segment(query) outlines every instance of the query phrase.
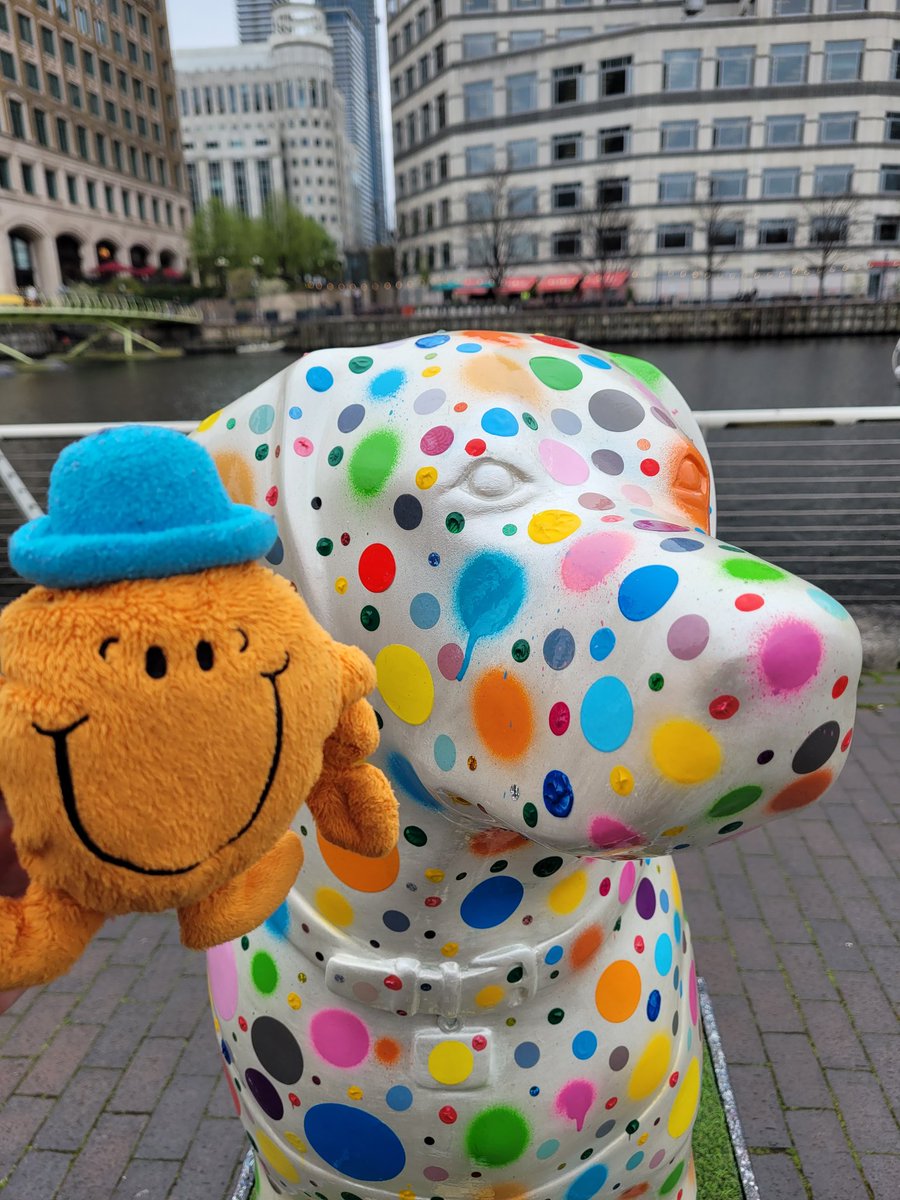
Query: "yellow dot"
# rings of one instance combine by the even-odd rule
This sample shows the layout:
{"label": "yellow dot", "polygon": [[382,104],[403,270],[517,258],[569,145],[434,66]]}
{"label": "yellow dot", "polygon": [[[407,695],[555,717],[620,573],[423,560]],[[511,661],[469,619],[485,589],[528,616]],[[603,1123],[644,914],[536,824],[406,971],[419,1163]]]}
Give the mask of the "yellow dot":
{"label": "yellow dot", "polygon": [[648,1139],[649,1135],[645,1132],[639,1137],[637,1141],[640,1146],[644,1145]]}
{"label": "yellow dot", "polygon": [[196,433],[203,433],[212,427],[218,420],[223,410],[221,409],[214,412],[201,421],[201,423],[197,426]]}
{"label": "yellow dot", "polygon": [[659,772],[668,779],[683,784],[697,784],[712,778],[720,769],[722,761],[722,752],[718,742],[708,731],[695,722],[684,719],[675,719],[663,723],[654,730],[651,741],[652,756]]}
{"label": "yellow dot", "polygon": [[475,1001],[478,1006],[484,1008],[492,1008],[501,1002],[505,995],[505,989],[498,985],[490,985],[481,989],[475,996]]}
{"label": "yellow dot", "polygon": [[587,876],[584,870],[579,869],[572,874],[555,885],[548,895],[547,902],[550,910],[559,915],[563,915],[571,913],[581,905],[585,898],[587,890]]}
{"label": "yellow dot", "polygon": [[357,1086],[351,1086],[347,1091],[348,1098],[355,1101],[358,1101],[362,1099],[364,1094],[362,1089]]}
{"label": "yellow dot", "polygon": [[668,1035],[659,1033],[650,1039],[632,1071],[628,1086],[628,1097],[633,1100],[643,1100],[656,1091],[667,1076],[671,1054],[671,1042]]}
{"label": "yellow dot", "polygon": [[335,890],[327,887],[320,887],[315,894],[315,907],[324,918],[336,926],[343,928],[352,924],[354,919],[354,910],[345,897]]}
{"label": "yellow dot", "polygon": [[415,650],[403,645],[393,644],[385,647],[379,652],[375,660],[378,682],[377,686],[385,702],[394,714],[407,724],[422,725],[429,717],[433,708],[435,692],[431,673],[425,661]]}
{"label": "yellow dot", "polygon": [[673,868],[671,875],[671,889],[673,902],[676,908],[682,910],[682,899],[679,880],[677,875],[677,871]]}
{"label": "yellow dot", "polygon": [[442,882],[445,877],[445,872],[438,868],[430,868],[425,870],[424,876],[429,882],[436,883]]}
{"label": "yellow dot", "polygon": [[299,972],[297,978],[300,983],[305,983],[307,980],[307,975],[303,972]]}
{"label": "yellow dot", "polygon": [[256,1131],[256,1144],[261,1154],[276,1173],[288,1182],[299,1182],[299,1175],[296,1169],[287,1156],[264,1131]]}
{"label": "yellow dot", "polygon": [[429,490],[437,481],[438,477],[438,473],[436,468],[429,466],[420,468],[416,475],[416,484],[422,490]]}
{"label": "yellow dot", "polygon": [[444,957],[450,958],[457,954],[459,950],[459,945],[454,942],[448,942],[441,948],[441,952]]}
{"label": "yellow dot", "polygon": [[532,540],[540,544],[549,544],[562,541],[576,531],[582,524],[581,519],[575,514],[562,510],[546,510],[536,514],[532,517],[528,527],[528,533]]}
{"label": "yellow dot", "polygon": [[218,1019],[213,1013],[214,1019],[214,1027],[217,1034],[221,1034],[221,1027]]}
{"label": "yellow dot", "polygon": [[668,1120],[668,1132],[671,1137],[679,1138],[687,1131],[695,1117],[699,1101],[700,1087],[700,1076],[699,1059],[692,1058],[680,1086]]}
{"label": "yellow dot", "polygon": [[432,377],[440,373],[441,367],[434,365],[425,368],[422,372],[422,376],[426,378]]}
{"label": "yellow dot", "polygon": [[634,778],[631,772],[625,767],[620,765],[613,768],[610,774],[610,784],[613,790],[618,794],[624,796],[630,794],[634,786]]}
{"label": "yellow dot", "polygon": [[283,1135],[286,1141],[299,1152],[303,1154],[307,1153],[307,1144],[297,1135],[290,1131],[285,1131]]}
{"label": "yellow dot", "polygon": [[337,593],[342,595],[346,593],[348,586],[348,580],[344,577],[339,577],[335,583],[335,589]]}
{"label": "yellow dot", "polygon": [[474,1067],[474,1056],[472,1050],[460,1041],[441,1041],[431,1052],[428,1059],[428,1070],[432,1077],[439,1083],[450,1086],[462,1083],[470,1076]]}
{"label": "yellow dot", "polygon": [[302,1006],[302,1000],[298,994],[294,992],[290,992],[287,998],[287,1001],[290,1007],[295,1010],[299,1010]]}
{"label": "yellow dot", "polygon": [[415,1192],[408,1188],[398,1192],[398,1200],[416,1200],[416,1196]]}
{"label": "yellow dot", "polygon": [[676,836],[684,832],[687,826],[683,825],[677,825],[664,830],[660,836],[665,837],[671,837]]}

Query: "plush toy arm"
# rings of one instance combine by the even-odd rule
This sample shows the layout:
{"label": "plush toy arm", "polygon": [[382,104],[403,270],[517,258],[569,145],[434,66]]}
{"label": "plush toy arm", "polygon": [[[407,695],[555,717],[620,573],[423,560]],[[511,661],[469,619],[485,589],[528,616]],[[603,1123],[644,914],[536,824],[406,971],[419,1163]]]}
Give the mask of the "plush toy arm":
{"label": "plush toy arm", "polygon": [[286,832],[273,848],[250,868],[200,901],[178,911],[182,943],[190,949],[205,950],[246,934],[260,925],[281,905],[293,885],[304,860],[303,844],[294,832]]}
{"label": "plush toy arm", "polygon": [[37,986],[48,983],[70,970],[105,920],[104,914],[85,909],[67,894],[32,883],[21,898],[0,897],[0,991]]}
{"label": "plush toy arm", "polygon": [[374,710],[368,701],[360,699],[344,710],[334,732],[325,743],[323,756],[325,768],[340,769],[353,766],[369,757],[378,747],[380,736]]}
{"label": "plush toy arm", "polygon": [[398,806],[390,785],[384,775],[372,765],[364,763],[338,769],[326,767],[307,801],[320,832],[328,842],[367,857],[382,857],[391,851],[397,843],[399,832]]}

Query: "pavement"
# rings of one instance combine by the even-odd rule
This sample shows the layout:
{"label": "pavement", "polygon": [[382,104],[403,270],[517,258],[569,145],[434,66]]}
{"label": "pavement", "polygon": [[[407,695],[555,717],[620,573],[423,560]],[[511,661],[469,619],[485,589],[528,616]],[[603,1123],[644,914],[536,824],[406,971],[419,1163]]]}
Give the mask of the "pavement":
{"label": "pavement", "polygon": [[[900,998],[900,954],[896,932],[900,915],[900,674],[865,680],[852,756],[838,784],[820,803],[740,839],[677,859],[701,971],[709,987],[762,1200],[896,1200],[900,1193],[900,1040],[896,1011]],[[203,957],[180,948],[176,922],[166,914],[118,919],[104,927],[74,971],[49,987],[26,994],[0,1021],[0,1188],[3,1200],[227,1200],[247,1145],[226,1087],[208,1008]]]}

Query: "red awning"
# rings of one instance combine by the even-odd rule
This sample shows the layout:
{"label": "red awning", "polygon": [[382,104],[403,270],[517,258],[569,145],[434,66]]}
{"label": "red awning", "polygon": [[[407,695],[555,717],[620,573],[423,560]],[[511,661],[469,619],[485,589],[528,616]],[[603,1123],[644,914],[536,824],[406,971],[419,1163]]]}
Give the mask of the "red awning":
{"label": "red awning", "polygon": [[503,295],[519,295],[525,292],[530,292],[534,287],[537,282],[538,276],[523,276],[519,277],[507,277],[498,292]]}
{"label": "red awning", "polygon": [[880,260],[870,261],[868,264],[869,268],[900,268],[900,260],[890,259],[892,260]]}
{"label": "red awning", "polygon": [[93,273],[100,274],[112,274],[129,273],[130,267],[116,261],[107,261],[97,264]]}
{"label": "red awning", "polygon": [[184,278],[184,272],[174,268],[168,267],[162,269],[161,275],[168,280],[180,280]]}
{"label": "red awning", "polygon": [[538,294],[570,292],[576,288],[582,277],[578,273],[569,275],[555,275],[547,277],[541,280],[537,287]]}
{"label": "red awning", "polygon": [[491,285],[489,280],[466,280],[462,286],[456,289],[454,295],[458,297],[478,297],[487,295]]}
{"label": "red awning", "polygon": [[581,291],[594,290],[617,290],[626,284],[630,276],[629,270],[606,272],[603,277],[601,285],[601,277],[599,273],[594,273],[587,276],[582,280]]}

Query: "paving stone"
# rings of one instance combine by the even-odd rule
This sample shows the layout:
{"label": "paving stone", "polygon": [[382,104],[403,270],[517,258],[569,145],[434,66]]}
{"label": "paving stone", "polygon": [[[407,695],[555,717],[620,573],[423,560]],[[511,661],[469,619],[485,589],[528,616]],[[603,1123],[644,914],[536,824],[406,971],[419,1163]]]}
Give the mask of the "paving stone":
{"label": "paving stone", "polygon": [[867,947],[865,951],[865,957],[875,973],[888,999],[895,1005],[900,1006],[900,951],[896,946],[873,945]]}
{"label": "paving stone", "polygon": [[817,945],[795,945],[781,948],[780,959],[788,974],[793,992],[801,1001],[812,1000],[837,1000],[837,993],[826,972]]}
{"label": "paving stone", "polygon": [[900,1156],[893,1154],[866,1154],[862,1155],[863,1173],[872,1190],[873,1200],[897,1200],[899,1190],[898,1181],[900,1177]]}
{"label": "paving stone", "polygon": [[100,1026],[74,1025],[65,1026],[59,1030],[45,1052],[40,1056],[32,1070],[19,1085],[18,1091],[25,1094],[35,1094],[59,1096],[64,1090],[100,1031]]}
{"label": "paving stone", "polygon": [[897,947],[897,939],[879,905],[870,898],[841,897],[841,907],[856,940],[862,947]]}
{"label": "paving stone", "polygon": [[759,1189],[761,1200],[803,1200],[807,1195],[802,1178],[792,1158],[785,1153],[754,1154],[750,1158]]}
{"label": "paving stone", "polygon": [[70,1021],[92,1024],[104,1023],[111,1017],[121,1002],[121,998],[128,990],[138,973],[137,968],[109,963],[104,970],[98,973],[92,984],[70,1015]]}
{"label": "paving stone", "polygon": [[0,1109],[8,1096],[14,1092],[18,1084],[32,1064],[32,1059],[24,1057],[16,1058],[0,1056]]}
{"label": "paving stone", "polygon": [[95,1126],[87,1142],[77,1157],[68,1176],[55,1200],[99,1200],[108,1196],[114,1191],[126,1169],[147,1118],[143,1115],[103,1114]]}
{"label": "paving stone", "polygon": [[208,1020],[201,1019],[192,1035],[188,1040],[182,1057],[179,1063],[178,1071],[189,1074],[208,1074],[218,1076],[221,1071],[223,1062],[211,1015]]}
{"label": "paving stone", "polygon": [[150,1119],[137,1151],[137,1157],[168,1159],[183,1159],[187,1153],[213,1090],[215,1080],[209,1076],[188,1076],[180,1075],[172,1080],[164,1091]]}
{"label": "paving stone", "polygon": [[76,1002],[75,996],[44,991],[37,994],[23,1015],[15,1024],[2,1045],[2,1054],[12,1056],[35,1055],[50,1041],[54,1034]]}
{"label": "paving stone", "polygon": [[99,1035],[85,1059],[85,1065],[123,1069],[127,1066],[156,1018],[159,1005],[122,1001]]}
{"label": "paving stone", "polygon": [[812,933],[804,916],[792,897],[788,898],[783,896],[761,893],[758,898],[760,912],[775,942],[789,944],[808,944],[812,942]]}
{"label": "paving stone", "polygon": [[33,1096],[12,1095],[3,1107],[0,1122],[0,1179],[8,1175],[22,1156],[53,1107],[52,1099]]}
{"label": "paving stone", "polygon": [[208,992],[201,980],[192,981],[193,986],[185,986],[174,989],[159,1014],[151,1030],[151,1035],[155,1036],[189,1038],[202,1020],[211,1025]]}
{"label": "paving stone", "polygon": [[874,1067],[878,1079],[897,1118],[900,1119],[900,1031],[892,1034],[875,1034],[863,1035],[862,1040],[865,1049]]}
{"label": "paving stone", "polygon": [[[900,1153],[900,1128],[888,1107],[878,1080],[869,1072],[831,1069],[827,1073],[828,1080],[837,1098],[850,1141],[856,1150],[878,1153]],[[898,1176],[898,1193],[900,1193],[900,1176]]]}
{"label": "paving stone", "polygon": [[[112,1200],[171,1200],[171,1190],[180,1165],[174,1161],[162,1160],[131,1159],[115,1191],[111,1194]],[[225,1198],[211,1195],[209,1200],[225,1200]]]}
{"label": "paving stone", "polygon": [[90,942],[82,955],[70,971],[51,983],[46,992],[59,994],[74,993],[80,995],[88,988],[96,977],[103,969],[116,944],[108,939],[95,938]]}
{"label": "paving stone", "polygon": [[731,946],[725,941],[696,941],[695,946],[698,973],[704,976],[708,975],[716,980],[716,987],[718,994],[743,995],[744,989]]}
{"label": "paving stone", "polygon": [[226,1074],[220,1059],[220,1071],[213,1092],[207,1105],[206,1114],[211,1117],[224,1118],[228,1117],[234,1120],[237,1128],[242,1128],[239,1124],[231,1094],[226,1078]]}
{"label": "paving stone", "polygon": [[724,994],[715,996],[714,1013],[728,1063],[762,1064],[766,1063],[766,1055],[753,1011],[745,994],[735,995]]}
{"label": "paving stone", "polygon": [[803,1001],[803,1014],[819,1059],[823,1066],[841,1068],[865,1068],[868,1064],[866,1053],[840,1001]]}
{"label": "paving stone", "polygon": [[790,1108],[822,1108],[831,1106],[832,1100],[822,1072],[806,1034],[766,1033],[763,1039],[784,1104]]}
{"label": "paving stone", "polygon": [[119,964],[134,964],[143,968],[150,956],[159,944],[164,934],[167,923],[172,919],[170,914],[140,914],[130,930],[128,937],[120,941],[112,950],[110,961]]}
{"label": "paving stone", "polygon": [[791,1142],[771,1070],[768,1066],[731,1065],[729,1071],[746,1143],[750,1148],[782,1148],[790,1146]]}
{"label": "paving stone", "polygon": [[827,968],[835,972],[847,972],[851,971],[868,972],[870,967],[850,927],[846,922],[835,919],[826,919],[819,918],[811,920],[815,937]]}
{"label": "paving stone", "polygon": [[57,1101],[35,1140],[37,1148],[64,1151],[76,1151],[81,1147],[97,1119],[116,1083],[119,1074],[112,1071],[81,1067],[73,1076]]}
{"label": "paving stone", "polygon": [[780,972],[774,971],[742,971],[741,975],[760,1030],[772,1032],[803,1032],[804,1025]]}
{"label": "paving stone", "polygon": [[851,1155],[836,1115],[832,1110],[806,1109],[791,1111],[786,1114],[788,1126],[792,1134],[803,1172],[810,1184],[814,1200],[870,1200],[866,1186]]}
{"label": "paving stone", "polygon": [[736,960],[744,969],[761,970],[777,970],[779,965],[778,956],[765,922],[759,919],[742,919],[730,920],[729,927],[730,940]]}
{"label": "paving stone", "polygon": [[861,1033],[895,1033],[897,1029],[897,1018],[886,998],[877,978],[873,976],[854,971],[847,974],[835,973],[836,983],[856,1028]]}
{"label": "paving stone", "polygon": [[51,1151],[31,1150],[24,1158],[15,1171],[8,1186],[3,1189],[4,1200],[47,1200],[55,1195],[71,1164],[71,1155]]}
{"label": "paving stone", "polygon": [[237,1174],[240,1163],[246,1152],[246,1142],[232,1122],[206,1118],[201,1123],[193,1140],[176,1184],[168,1200],[206,1200],[210,1197],[225,1197]]}
{"label": "paving stone", "polygon": [[115,1112],[152,1112],[162,1092],[175,1070],[184,1050],[184,1042],[180,1039],[151,1038],[142,1042],[121,1079],[109,1104],[109,1110]]}

